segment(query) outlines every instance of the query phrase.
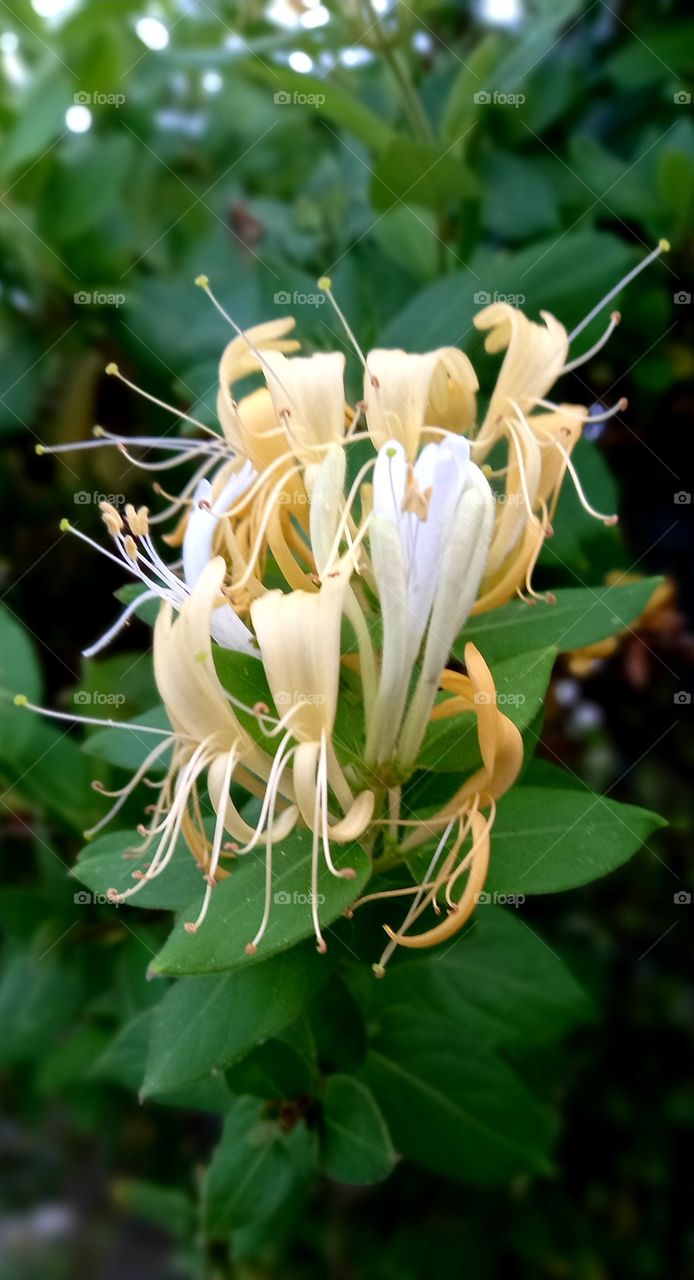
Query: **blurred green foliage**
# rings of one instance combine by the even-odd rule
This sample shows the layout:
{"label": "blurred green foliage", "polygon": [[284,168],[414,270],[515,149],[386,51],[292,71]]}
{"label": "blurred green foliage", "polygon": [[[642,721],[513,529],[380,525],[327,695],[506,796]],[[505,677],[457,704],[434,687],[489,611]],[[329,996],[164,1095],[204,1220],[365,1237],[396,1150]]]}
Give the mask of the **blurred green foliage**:
{"label": "blurred green foliage", "polygon": [[[243,326],[291,310],[309,349],[344,342],[314,282],[326,272],[363,345],[463,345],[488,386],[492,368],[471,325],[481,300],[509,294],[534,316],[548,308],[570,327],[662,235],[673,249],[622,301],[623,323],[599,358],[564,383],[568,401],[631,399],[597,443],[583,441],[576,459],[592,501],[626,513],[627,541],[592,521],[568,492],[543,558],[551,585],[598,587],[614,566],[683,574],[690,560],[691,503],[672,504],[690,486],[681,447],[692,404],[691,262],[694,201],[694,25],[684,4],[527,0],[516,27],[492,27],[488,7],[422,0],[378,10],[365,0],[306,5],[162,0],[150,13],[170,34],[165,48],[149,49],[137,33],[144,0],[81,0],[53,19],[25,0],[0,5],[0,499],[3,507],[0,798],[6,868],[0,908],[6,938],[0,994],[5,1105],[15,1118],[0,1129],[7,1198],[0,1224],[0,1278],[226,1275],[229,1231],[238,1276],[433,1277],[464,1265],[477,1280],[509,1273],[525,1280],[692,1277],[683,1135],[692,1129],[691,986],[682,978],[685,924],[672,893],[687,889],[686,837],[639,826],[622,853],[648,842],[630,871],[575,896],[535,898],[522,917],[490,907],[463,963],[442,965],[436,990],[424,965],[403,964],[388,983],[365,992],[342,964],[319,980],[307,960],[302,1002],[286,1019],[280,969],[256,968],[258,991],[235,992],[236,973],[147,982],[147,968],[167,938],[164,916],[88,903],[67,870],[101,808],[88,783],[123,763],[93,736],[84,755],[70,730],[33,720],[10,704],[13,692],[118,718],[148,717],[157,700],[141,628],[112,656],[82,665],[78,655],[112,617],[118,579],[57,530],[65,512],[93,535],[98,494],[145,497],[149,486],[121,455],[101,452],[34,458],[33,445],[89,438],[93,424],[160,434],[181,424],[103,375],[107,361],[177,408],[213,419],[217,361],[228,330],[192,282],[204,270],[230,313]],[[589,683],[582,703],[601,707],[608,731],[578,729],[551,698],[542,751],[602,789],[669,813],[677,829],[686,817],[693,751],[671,701],[686,684],[686,651],[649,636],[649,683],[636,694],[620,656]],[[473,1117],[460,1109],[435,1129],[424,1101],[432,1071],[448,1098],[490,1089],[501,1102],[491,1149],[502,1189],[459,1188],[442,1173],[480,1181]],[[578,818],[588,858],[596,844],[573,777],[554,794],[556,829]],[[174,1064],[185,1032],[204,1069],[176,1090]],[[408,993],[420,983],[432,1003],[431,1022],[409,1027]],[[431,1168],[431,1149],[440,1153],[429,1176],[402,1161],[382,1188],[348,1188],[384,1177],[403,1153]],[[620,862],[623,812],[615,806],[603,846]],[[514,1173],[508,1143],[530,1150],[529,1172]],[[461,1026],[446,1030],[435,1014],[458,1000]],[[519,980],[517,1000],[494,1005],[508,973]],[[410,1093],[389,1089],[409,1052]],[[196,1022],[202,984],[219,1017]],[[545,772],[508,801],[521,808],[533,786],[552,789]],[[550,1164],[547,1152],[560,1112],[567,1125]],[[81,865],[88,870],[110,855],[101,841]],[[261,1009],[267,1045],[249,1053]],[[598,320],[578,342],[586,350],[601,330]]]}

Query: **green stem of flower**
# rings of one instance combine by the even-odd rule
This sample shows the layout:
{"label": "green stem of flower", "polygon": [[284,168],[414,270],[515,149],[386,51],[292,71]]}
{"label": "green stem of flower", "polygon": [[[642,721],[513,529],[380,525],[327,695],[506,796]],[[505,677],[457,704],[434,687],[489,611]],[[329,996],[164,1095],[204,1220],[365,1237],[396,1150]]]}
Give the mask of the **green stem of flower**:
{"label": "green stem of flower", "polygon": [[400,91],[403,102],[415,134],[421,142],[433,142],[433,136],[430,124],[415,88],[404,60],[400,59],[386,33],[383,31],[380,18],[375,19],[370,0],[363,0],[361,7],[365,20],[374,34],[374,44],[389,67]]}

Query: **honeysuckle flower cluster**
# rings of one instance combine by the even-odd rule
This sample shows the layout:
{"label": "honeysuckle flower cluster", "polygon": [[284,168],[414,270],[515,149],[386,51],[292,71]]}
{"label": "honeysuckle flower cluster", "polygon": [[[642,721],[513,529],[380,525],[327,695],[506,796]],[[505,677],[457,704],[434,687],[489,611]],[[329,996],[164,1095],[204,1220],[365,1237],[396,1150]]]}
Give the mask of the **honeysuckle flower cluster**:
{"label": "honeysuckle flower cluster", "polygon": [[[363,367],[363,399],[347,404],[343,352],[300,355],[289,316],[243,330],[225,313],[204,276],[197,281],[235,331],[219,362],[218,431],[189,418],[197,433],[184,439],[120,436],[97,429],[88,447],[117,446],[129,460],[152,470],[192,465],[186,484],[158,513],[101,504],[111,550],[64,521],[62,526],[115,561],[143,588],[108,632],[84,653],[101,651],[146,599],[160,602],[153,643],[155,677],[171,730],[151,730],[156,745],[94,831],[104,826],[169,750],[172,758],[141,833],[131,888],[110,896],[122,903],[166,871],[183,835],[203,875],[199,912],[184,925],[192,934],[203,926],[216,885],[244,855],[265,856],[265,892],[247,953],[256,954],[269,925],[273,899],[273,852],[298,827],[312,833],[310,912],[318,950],[326,948],[320,917],[319,872],[350,880],[355,871],[334,857],[334,847],[361,842],[377,871],[411,863],[410,854],[425,844],[434,849],[421,885],[378,888],[354,904],[411,895],[410,907],[397,929],[384,920],[389,941],[375,969],[380,974],[396,945],[420,949],[453,936],[469,917],[487,876],[496,803],[516,780],[524,757],[521,734],[498,706],[492,672],[473,643],[464,646],[464,669],[449,663],[453,645],[471,614],[496,608],[516,596],[535,601],[532,574],[568,471],[586,508],[601,519],[585,499],[570,455],[586,423],[598,421],[586,407],[547,399],[556,380],[594,355],[620,320],[614,312],[601,341],[579,359],[569,360],[570,342],[625,283],[618,284],[571,335],[551,314],[536,323],[507,303],[487,305],[474,319],[490,354],[505,353],[486,411],[478,412],[478,378],[468,357],[452,346],[421,354],[379,349],[363,354],[325,278],[321,282]],[[432,726],[442,719],[474,715],[481,764],[445,803],[422,816],[408,811],[402,797]],[[214,658],[220,646],[260,664],[273,703],[248,704],[221,681]],[[359,708],[359,747],[346,752],[337,726],[344,698]],[[177,522],[164,540],[179,559],[163,556],[152,529],[171,517]],[[236,801],[239,786],[261,803],[253,822]],[[265,384],[239,396],[239,383],[260,374]],[[417,922],[433,910],[436,922],[420,930]],[[491,470],[492,450],[504,465]],[[107,371],[125,381],[115,364]]]}

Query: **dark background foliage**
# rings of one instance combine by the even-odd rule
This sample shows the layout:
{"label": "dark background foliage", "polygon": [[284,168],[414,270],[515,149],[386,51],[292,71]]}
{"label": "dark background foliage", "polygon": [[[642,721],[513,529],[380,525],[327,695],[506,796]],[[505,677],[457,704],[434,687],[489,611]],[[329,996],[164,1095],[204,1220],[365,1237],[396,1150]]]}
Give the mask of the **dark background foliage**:
{"label": "dark background foliage", "polygon": [[[612,797],[648,805],[671,821],[626,868],[585,890],[533,899],[524,918],[566,959],[595,999],[596,1017],[562,1046],[537,1052],[537,1080],[562,1111],[563,1127],[551,1173],[485,1192],[427,1175],[405,1162],[380,1189],[351,1190],[323,1181],[237,1274],[382,1278],[450,1275],[588,1280],[694,1277],[690,1216],[692,1127],[691,844],[691,610],[692,213],[694,209],[694,26],[683,3],[564,0],[508,5],[423,2],[372,9],[369,0],[325,4],[190,1],[80,0],[53,18],[46,0],[0,2],[0,467],[3,691],[39,694],[50,704],[70,706],[75,691],[118,700],[115,715],[134,715],[152,701],[146,634],[137,624],[104,663],[83,665],[78,653],[112,620],[119,575],[57,527],[64,514],[98,537],[98,494],[146,499],[149,479],[112,451],[37,458],[34,445],[87,438],[95,421],[115,430],[162,433],[177,422],[103,374],[110,359],[154,395],[213,420],[216,362],[228,331],[192,282],[206,271],[233,317],[243,326],[292,309],[309,347],[343,343],[333,316],[316,303],[316,278],[327,271],[363,345],[459,343],[480,358],[471,322],[478,293],[520,294],[531,315],[546,307],[570,325],[662,235],[673,248],[622,300],[623,321],[607,349],[572,381],[565,398],[609,403],[626,394],[630,408],[577,452],[586,486],[596,505],[621,511],[621,536],[589,521],[568,494],[541,572],[552,585],[601,584],[612,569],[668,574],[677,592],[655,618],[579,679],[562,658],[550,692],[540,750]],[[28,724],[4,701],[0,764],[6,946],[0,992],[2,1082],[0,1276],[23,1280],[81,1276],[155,1279],[216,1272],[216,1253],[196,1254],[191,1199],[222,1123],[213,1115],[148,1104],[93,1070],[115,1024],[147,1009],[157,995],[143,972],[164,928],[133,913],[84,912],[65,873],[95,812],[90,767],[71,733]],[[149,49],[136,25],[148,12],[170,35],[165,48]]]}

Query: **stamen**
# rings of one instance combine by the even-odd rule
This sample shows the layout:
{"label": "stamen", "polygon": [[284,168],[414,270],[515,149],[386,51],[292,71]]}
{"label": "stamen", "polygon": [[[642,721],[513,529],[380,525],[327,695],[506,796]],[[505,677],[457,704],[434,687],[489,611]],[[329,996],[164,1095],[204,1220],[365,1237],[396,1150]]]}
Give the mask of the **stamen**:
{"label": "stamen", "polygon": [[[206,887],[202,904],[197,919],[192,923],[188,922],[184,924],[184,929],[191,934],[196,932],[205,919],[211,899],[213,889],[216,883],[215,878],[221,853],[224,830],[225,805],[221,805],[217,816],[215,825],[211,855],[206,880]],[[238,758],[236,752],[232,749],[228,754],[224,775],[222,796],[226,797],[229,792],[235,764]]]}
{"label": "stamen", "polygon": [[260,926],[254,938],[245,948],[246,952],[249,956],[255,955],[259,944],[267,928],[270,916],[272,901],[272,854],[273,846],[272,833],[274,821],[276,800],[282,773],[293,753],[294,747],[284,754],[285,743],[289,740],[288,734],[278,750],[276,761],[270,776],[273,781],[268,780],[268,790],[271,794],[266,833],[266,869],[264,907]]}
{"label": "stamen", "polygon": [[[402,934],[413,920],[418,907],[429,887],[429,882],[444,850],[457,819],[453,817],[446,827],[437,846],[415,898],[398,932]],[[379,976],[383,976],[387,964],[398,944],[392,938],[383,952],[377,965],[374,966],[374,971]]]}
{"label": "stamen", "polygon": [[102,785],[98,789],[101,794],[119,798],[109,811],[99,822],[89,829],[83,832],[84,838],[88,840],[92,839],[94,835],[110,822],[142,779],[147,771],[161,754],[170,747],[175,735],[170,735],[168,739],[161,742],[150,752],[146,759],[127,784],[117,791],[107,791]]}
{"label": "stamen", "polygon": [[233,320],[213,293],[209,283],[209,278],[205,275],[198,275],[195,280],[195,284],[205,292],[219,313],[246,344],[267,376],[271,376],[286,396],[291,404],[291,396],[283,385],[276,373],[263,355],[262,350],[253,343],[244,330]]}
{"label": "stamen", "polygon": [[[533,506],[529,494],[523,452],[519,437],[515,427],[510,419],[505,419],[505,424],[513,441],[516,454],[521,490],[526,508],[531,520],[534,516]],[[530,431],[528,424],[520,408],[515,401],[509,400],[519,417],[519,425]]]}
{"label": "stamen", "polygon": [[82,651],[82,656],[88,659],[105,649],[127,624],[132,616],[143,603],[153,599],[159,598],[159,593],[153,590],[149,590],[142,593],[127,606],[118,618],[102,636],[90,646]]}
{"label": "stamen", "polygon": [[185,412],[178,409],[141,388],[123,375],[115,362],[111,362],[104,368],[107,375],[115,377],[125,385],[142,397],[173,415],[178,419],[187,421],[202,431],[213,436],[218,439],[218,433],[211,428]]}
{"label": "stamen", "polygon": [[579,500],[586,511],[592,516],[600,520],[608,527],[619,523],[617,514],[608,515],[598,512],[588,501],[583,490],[577,471],[566,448],[558,440],[553,438],[551,443],[560,453],[572,478]]}
{"label": "stamen", "polygon": [[628,407],[628,401],[626,397],[622,397],[618,402],[608,410],[596,415],[586,415],[544,398],[537,398],[534,403],[549,410],[571,416],[583,424],[591,424],[603,422],[608,420]]}
{"label": "stamen", "polygon": [[619,281],[592,309],[568,336],[568,341],[570,345],[575,339],[608,304],[634,279],[662,254],[669,251],[670,246],[667,240],[661,239],[657,247]]}
{"label": "stamen", "polygon": [[364,369],[368,371],[367,361],[362,349],[356,337],[336,299],[332,291],[332,282],[329,276],[322,276],[318,281],[318,287],[326,294],[342,325],[353,347],[361,362]]}
{"label": "stamen", "polygon": [[619,311],[614,311],[611,316],[607,328],[602,336],[582,355],[566,363],[560,373],[560,376],[569,372],[571,372],[589,362],[606,345],[615,329],[621,321],[621,315]]}
{"label": "stamen", "polygon": [[[172,738],[171,729],[162,729],[140,724],[132,724],[128,722],[86,716],[79,714],[59,711],[42,707],[30,702],[24,694],[16,694],[13,700],[15,705],[25,707],[29,710],[48,718],[109,728],[114,728],[128,730],[139,733],[149,733]],[[175,737],[182,740],[193,740],[192,735],[177,733]]]}
{"label": "stamen", "polygon": [[317,774],[317,786],[320,796],[321,820],[321,835],[325,861],[330,872],[334,877],[352,880],[356,875],[356,870],[352,867],[338,869],[333,862],[330,846],[328,818],[328,788],[327,767],[326,732],[322,729],[321,736],[321,744]]}

